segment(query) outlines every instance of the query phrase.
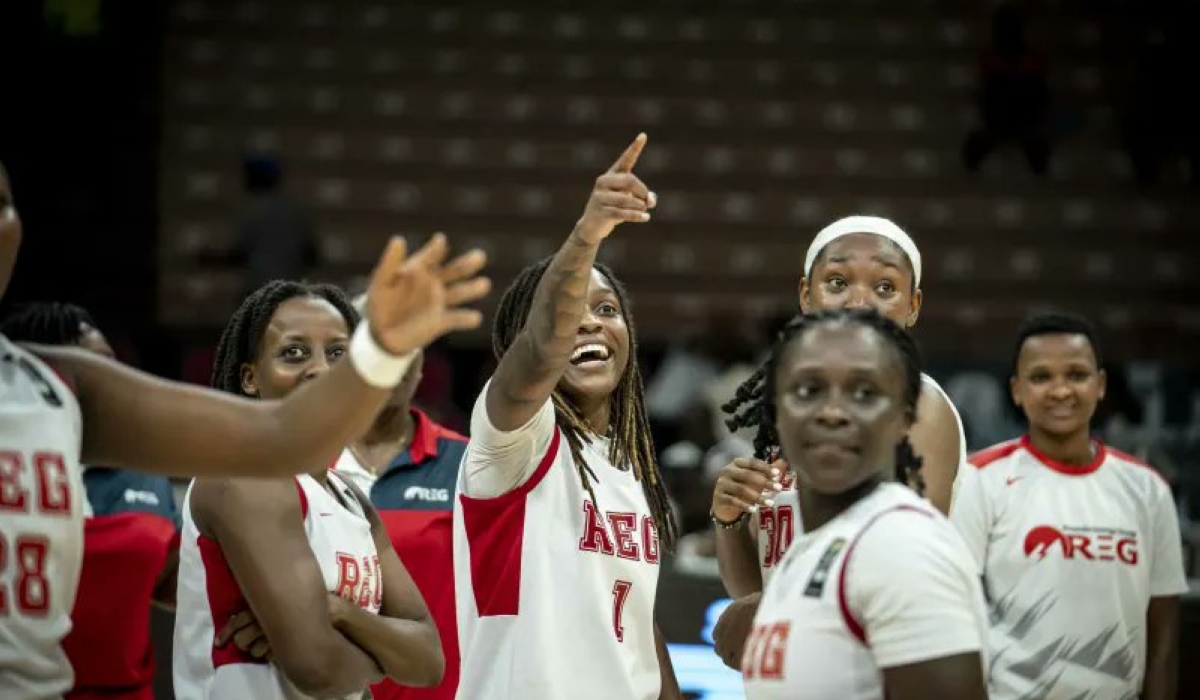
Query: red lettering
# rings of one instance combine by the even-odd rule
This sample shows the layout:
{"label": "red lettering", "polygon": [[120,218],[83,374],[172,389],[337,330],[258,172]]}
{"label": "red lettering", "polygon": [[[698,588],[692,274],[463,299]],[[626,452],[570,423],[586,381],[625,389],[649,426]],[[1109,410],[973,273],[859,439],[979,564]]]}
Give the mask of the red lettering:
{"label": "red lettering", "polygon": [[772,568],[778,560],[778,530],[776,526],[776,516],[775,509],[771,507],[760,507],[759,512],[760,529],[766,533],[766,550],[763,556],[763,568]]}
{"label": "red lettering", "polygon": [[743,649],[743,656],[741,664],[745,679],[751,679],[757,677],[758,673],[758,668],[759,648],[766,634],[769,630],[769,626],[756,626],[752,631]]}
{"label": "red lettering", "polygon": [[1076,553],[1080,553],[1086,558],[1090,560],[1094,558],[1090,551],[1091,539],[1085,535],[1077,534],[1066,535],[1065,549],[1068,558],[1073,558]]}
{"label": "red lettering", "polygon": [[624,637],[623,616],[623,610],[633,584],[630,582],[622,580],[617,580],[614,585],[613,592],[613,617],[612,619],[614,632],[618,642],[623,642]]}
{"label": "red lettering", "polygon": [[45,513],[70,514],[71,510],[71,496],[70,483],[66,465],[61,454],[46,452],[36,452],[33,458],[38,481],[40,507]]}
{"label": "red lettering", "polygon": [[363,557],[362,562],[363,580],[360,589],[357,604],[359,608],[368,610],[372,596],[372,586],[378,584],[377,572],[372,565],[372,560],[368,557]]}
{"label": "red lettering", "polygon": [[[44,537],[28,535],[14,537],[11,546],[5,534],[0,531],[0,579],[9,578],[5,575],[11,566],[16,572],[12,577],[16,612],[24,616],[39,617],[46,615],[51,603],[51,590],[46,572],[49,544]],[[12,602],[8,591],[0,586],[0,616],[6,616],[12,613]]]}
{"label": "red lettering", "polygon": [[334,593],[350,601],[356,601],[355,593],[361,577],[360,567],[356,558],[349,553],[337,552],[337,559],[339,568],[338,583]]}
{"label": "red lettering", "polygon": [[27,492],[23,487],[21,481],[23,462],[21,454],[10,451],[2,451],[0,455],[0,510],[13,510],[24,511],[27,507]]}
{"label": "red lettering", "polygon": [[1130,565],[1136,565],[1138,562],[1138,550],[1136,538],[1122,538],[1116,542],[1116,551],[1118,559],[1124,563]]}
{"label": "red lettering", "polygon": [[615,554],[622,559],[637,560],[641,557],[637,541],[633,536],[633,532],[637,526],[637,517],[634,513],[620,512],[608,512],[608,519],[616,541]]}
{"label": "red lettering", "polygon": [[656,523],[652,517],[648,516],[643,516],[642,523],[642,551],[646,562],[652,564],[658,564],[660,549]]}
{"label": "red lettering", "polygon": [[778,545],[776,546],[777,554],[776,564],[779,562],[789,549],[794,537],[794,508],[790,505],[782,505],[776,508],[776,525]]}
{"label": "red lettering", "polygon": [[374,608],[378,609],[382,607],[382,582],[381,567],[378,555],[372,555],[372,562],[376,575],[376,584],[373,592],[372,603]]}
{"label": "red lettering", "polygon": [[758,678],[777,680],[783,677],[790,623],[786,622],[780,622],[767,625],[755,627],[746,644],[742,662],[745,679]]}
{"label": "red lettering", "polygon": [[579,542],[579,548],[584,551],[599,552],[610,555],[614,554],[614,546],[594,505],[591,501],[585,500],[583,504],[584,512],[584,533]]}

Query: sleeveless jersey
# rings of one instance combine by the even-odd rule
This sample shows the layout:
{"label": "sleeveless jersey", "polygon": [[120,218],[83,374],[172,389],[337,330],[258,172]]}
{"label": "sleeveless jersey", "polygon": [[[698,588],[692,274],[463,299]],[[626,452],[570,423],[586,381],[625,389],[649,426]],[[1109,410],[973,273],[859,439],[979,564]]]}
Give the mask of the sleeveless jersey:
{"label": "sleeveless jersey", "polygon": [[[490,437],[476,429],[480,416],[473,417],[471,442],[460,475],[454,522],[454,559],[461,665],[458,699],[467,700],[518,698],[525,700],[609,700],[656,700],[662,687],[654,634],[654,608],[659,569],[659,537],[640,483],[630,471],[619,471],[608,461],[608,440],[599,437],[584,445],[583,454],[593,473],[594,502],[583,487],[565,437],[554,423],[552,405],[548,401],[538,423],[551,433],[546,453],[534,456],[536,467],[518,487],[493,498],[472,498],[462,492],[471,452]],[[474,411],[484,411],[482,397]]]}
{"label": "sleeveless jersey", "polygon": [[[278,667],[240,651],[232,643],[220,648],[214,646],[215,635],[231,616],[249,607],[217,543],[201,534],[193,521],[190,508],[191,486],[182,506],[183,519],[173,656],[174,687],[176,700],[223,700],[231,698],[252,698],[256,700],[306,700],[310,697],[297,690]],[[327,477],[341,498],[336,498],[309,475],[296,476],[307,538],[324,578],[326,590],[356,601],[361,608],[377,614],[383,600],[378,557],[368,520],[358,499],[335,472]],[[362,692],[345,696],[345,700],[360,700]]]}
{"label": "sleeveless jersey", "polygon": [[1134,698],[1141,694],[1147,650],[1146,609],[1152,597],[1178,596],[1188,591],[1177,512],[1168,484],[1147,464],[1096,441],[1092,463],[1085,465],[1062,464],[1042,453],[1025,437],[978,452],[951,514],[986,583],[991,610],[991,697],[998,700],[1036,697],[1045,700],[1067,700],[1075,698]]}
{"label": "sleeveless jersey", "polygon": [[742,658],[747,700],[792,700],[796,698],[836,698],[840,700],[881,700],[885,697],[881,669],[982,650],[986,633],[986,614],[982,593],[969,553],[946,518],[907,487],[886,482],[816,531],[798,536],[765,589]]}
{"label": "sleeveless jersey", "polygon": [[[781,476],[782,490],[774,497],[772,506],[760,506],[752,524],[757,521],[758,527],[756,534],[759,557],[758,561],[764,585],[771,576],[801,528],[799,500],[793,475],[789,471]],[[968,468],[965,435],[961,418],[954,404],[933,378],[922,374],[922,385],[934,390],[945,399],[954,415],[959,438],[960,462],[952,489],[957,492],[958,485]]]}
{"label": "sleeveless jersey", "polygon": [[49,366],[0,335],[0,618],[0,697],[10,700],[41,700],[61,697],[72,685],[74,674],[60,643],[71,629],[70,616],[76,595],[82,563],[85,500],[80,463],[82,432],[81,412],[72,390]]}

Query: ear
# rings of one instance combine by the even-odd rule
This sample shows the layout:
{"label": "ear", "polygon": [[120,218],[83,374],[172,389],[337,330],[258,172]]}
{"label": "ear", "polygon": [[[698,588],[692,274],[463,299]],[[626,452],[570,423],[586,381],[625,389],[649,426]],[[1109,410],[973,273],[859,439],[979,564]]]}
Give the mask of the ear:
{"label": "ear", "polygon": [[1099,390],[1098,395],[1098,401],[1101,401],[1105,398],[1107,385],[1107,375],[1105,369],[1100,369],[1098,372],[1098,386]]}
{"label": "ear", "polygon": [[914,326],[918,319],[923,300],[923,291],[919,288],[914,291],[911,298],[910,312],[906,322],[906,327],[910,328]]}
{"label": "ear", "polygon": [[244,363],[241,367],[240,375],[241,379],[241,386],[243,393],[249,396],[259,396],[259,391],[257,384],[255,371],[252,364]]}
{"label": "ear", "polygon": [[799,281],[798,290],[799,305],[801,312],[807,314],[811,307],[811,302],[810,298],[811,290],[807,276],[802,276]]}
{"label": "ear", "polygon": [[1022,407],[1018,386],[1018,380],[1016,376],[1010,376],[1009,382],[1010,394],[1011,399],[1014,405],[1018,407]]}

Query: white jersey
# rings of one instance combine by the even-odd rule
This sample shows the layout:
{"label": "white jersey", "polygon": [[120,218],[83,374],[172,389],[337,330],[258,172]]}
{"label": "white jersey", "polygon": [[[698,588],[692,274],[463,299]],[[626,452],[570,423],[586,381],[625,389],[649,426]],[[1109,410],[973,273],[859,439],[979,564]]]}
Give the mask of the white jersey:
{"label": "white jersey", "polygon": [[71,616],[82,566],[85,495],[80,464],[82,433],[81,411],[72,391],[50,367],[0,335],[0,619],[0,698],[7,700],[47,700],[60,697],[73,685],[73,672],[60,644],[71,628]]}
{"label": "white jersey", "polygon": [[984,579],[991,611],[991,698],[1001,700],[1034,697],[1044,700],[1087,698],[1120,700],[1140,696],[1145,667],[1147,606],[1152,597],[1180,595],[1188,590],[1182,564],[1182,544],[1175,505],[1167,485],[1150,467],[1127,455],[1094,442],[1095,458],[1086,466],[1063,465],[1040,453],[1025,437],[989,448],[971,457],[974,465],[950,514],[968,546]]}
{"label": "white jersey", "polygon": [[[243,698],[258,700],[306,700],[310,697],[297,690],[278,667],[238,650],[232,643],[220,648],[214,646],[215,635],[232,615],[249,608],[216,541],[201,535],[191,516],[189,487],[182,509],[182,528],[173,655],[174,692],[177,700],[220,700]],[[369,521],[360,502],[337,474],[329,472],[329,485],[337,490],[339,497],[335,497],[310,475],[296,476],[307,538],[322,573],[326,590],[357,602],[361,609],[378,614],[382,600],[381,569]],[[344,700],[360,700],[362,692],[346,695]]]}
{"label": "white jersey", "polygon": [[471,437],[460,471],[454,517],[454,560],[462,675],[456,697],[467,700],[520,698],[524,700],[657,700],[661,685],[653,617],[659,569],[659,537],[641,486],[630,471],[619,471],[608,461],[608,440],[597,438],[582,451],[593,474],[594,503],[584,489],[565,437],[555,424],[554,408],[549,401],[525,426],[506,433],[493,428],[485,412],[486,386],[472,413]]}
{"label": "white jersey", "polygon": [[831,521],[796,540],[763,593],[743,655],[743,673],[747,700],[793,700],[797,698],[826,698],[842,700],[882,700],[884,696],[882,669],[973,652],[983,655],[987,630],[986,607],[971,556],[948,520],[906,486],[885,482]]}
{"label": "white jersey", "polygon": [[[757,527],[755,531],[759,556],[758,561],[764,585],[771,576],[802,526],[799,515],[800,511],[798,494],[795,487],[794,475],[789,472],[781,476],[782,490],[775,495],[771,506],[760,506],[755,517],[751,519],[751,524]],[[956,492],[964,473],[968,471],[965,433],[960,416],[953,403],[933,378],[922,374],[922,381],[924,386],[935,391],[945,399],[955,418],[959,439],[960,468],[957,470],[952,492]]]}

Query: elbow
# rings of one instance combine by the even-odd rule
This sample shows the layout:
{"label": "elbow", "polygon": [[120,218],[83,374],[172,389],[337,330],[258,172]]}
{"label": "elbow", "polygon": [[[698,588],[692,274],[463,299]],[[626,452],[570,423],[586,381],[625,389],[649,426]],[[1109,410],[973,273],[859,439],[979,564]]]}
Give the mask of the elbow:
{"label": "elbow", "polygon": [[445,675],[445,659],[438,632],[432,624],[427,622],[427,629],[423,632],[418,654],[406,654],[395,660],[394,669],[388,669],[387,674],[394,682],[411,687],[434,687],[440,685]]}
{"label": "elbow", "polygon": [[367,679],[347,679],[344,672],[345,665],[339,662],[338,655],[331,650],[326,652],[314,647],[309,652],[290,654],[277,654],[275,659],[287,678],[299,691],[308,696],[319,698],[333,698],[364,690],[369,683]]}
{"label": "elbow", "polygon": [[444,655],[439,645],[432,650],[425,662],[417,669],[412,678],[408,679],[406,684],[415,687],[435,687],[441,684],[445,674],[445,660]]}

